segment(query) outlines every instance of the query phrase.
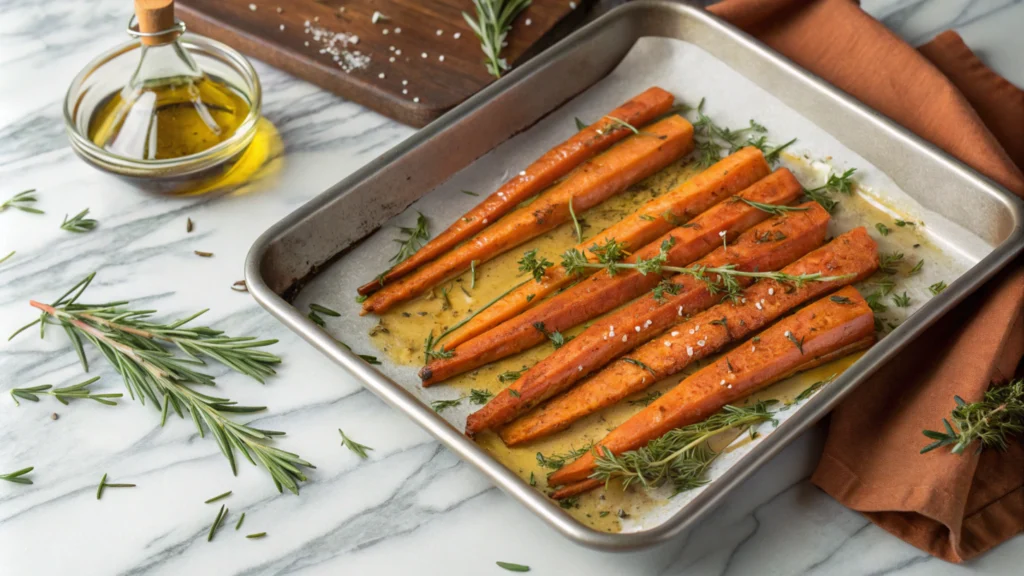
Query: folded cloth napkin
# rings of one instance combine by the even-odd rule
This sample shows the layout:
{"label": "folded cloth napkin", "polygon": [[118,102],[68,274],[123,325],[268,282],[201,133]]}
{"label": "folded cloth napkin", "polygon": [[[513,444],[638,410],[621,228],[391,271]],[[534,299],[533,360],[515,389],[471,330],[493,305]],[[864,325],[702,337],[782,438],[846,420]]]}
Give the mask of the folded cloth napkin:
{"label": "folded cloth napkin", "polygon": [[[1005,452],[990,450],[953,455],[947,449],[918,454],[929,440],[922,435],[922,429],[939,429],[954,406],[954,394],[970,401],[979,400],[992,382],[1010,380],[1024,355],[1024,260],[1020,258],[921,337],[904,354],[905,362],[895,361],[859,387],[833,412],[824,453],[812,481],[847,507],[862,512],[874,523],[926,552],[951,562],[962,562],[1024,531],[1024,447],[1017,441]],[[849,0],[727,0],[708,8],[809,70],[1024,197],[1024,92],[985,67],[954,32],[946,32],[916,51]]]}

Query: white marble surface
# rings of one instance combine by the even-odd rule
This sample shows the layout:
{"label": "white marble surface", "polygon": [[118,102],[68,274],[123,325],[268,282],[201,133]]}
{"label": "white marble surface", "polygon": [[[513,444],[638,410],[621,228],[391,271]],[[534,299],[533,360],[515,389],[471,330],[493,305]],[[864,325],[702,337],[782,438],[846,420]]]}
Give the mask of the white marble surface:
{"label": "white marble surface", "polygon": [[[261,425],[289,432],[280,443],[318,465],[299,497],[277,494],[261,471],[244,464],[234,478],[212,440],[199,439],[190,423],[173,419],[161,429],[157,413],[126,400],[117,408],[82,402],[65,407],[50,399],[16,408],[5,396],[10,387],[78,382],[82,374],[71,349],[55,330],[44,342],[28,333],[0,347],[0,472],[35,465],[32,487],[0,483],[0,574],[499,574],[495,559],[528,564],[536,574],[1012,574],[1024,563],[1024,536],[964,566],[948,566],[895,539],[830,499],[806,481],[820,450],[821,430],[806,434],[759,472],[706,522],[676,542],[637,554],[599,554],[568,543],[282,327],[248,297],[227,288],[241,276],[241,260],[258,234],[286,213],[411,134],[412,130],[258,63],[265,90],[265,113],[280,130],[287,150],[281,174],[239,195],[215,198],[173,199],[145,196],[81,163],[71,152],[63,133],[60,104],[66,84],[90,58],[120,37],[129,5],[113,0],[87,2],[0,0],[0,200],[26,188],[38,188],[43,217],[12,211],[0,213],[0,256],[16,249],[17,255],[0,265],[0,330],[12,330],[34,316],[26,301],[53,298],[89,272],[98,271],[90,300],[130,297],[171,317],[209,306],[208,322],[235,334],[254,333],[282,340],[273,349],[286,359],[279,375],[263,387],[235,374],[216,371],[224,395],[271,408],[256,419]],[[912,42],[920,43],[953,24],[996,70],[1024,85],[1019,28],[1024,19],[1024,3],[1005,0],[864,0],[865,7]],[[245,532],[267,531],[267,539],[248,541],[228,528],[211,544],[204,537],[217,508],[201,501],[230,489],[231,524],[245,510]],[[87,207],[101,224],[93,233],[77,236],[58,230],[61,217]],[[364,463],[339,446],[337,427],[376,449]],[[118,377],[93,354],[102,391],[122,391]],[[98,502],[93,493],[102,473],[138,488],[111,490]],[[215,252],[211,260],[194,257],[193,249]],[[184,235],[186,217],[196,222],[195,233]]]}

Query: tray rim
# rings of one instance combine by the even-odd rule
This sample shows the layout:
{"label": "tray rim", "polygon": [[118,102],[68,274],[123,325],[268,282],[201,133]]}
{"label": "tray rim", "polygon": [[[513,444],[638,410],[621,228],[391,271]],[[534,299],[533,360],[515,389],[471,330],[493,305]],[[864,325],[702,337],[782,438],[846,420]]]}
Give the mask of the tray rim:
{"label": "tray rim", "polygon": [[[888,362],[931,325],[992,277],[1024,249],[1024,202],[1000,185],[876,111],[863,104],[732,25],[702,9],[665,0],[642,0],[619,6],[564,39],[472,97],[280,220],[257,238],[245,259],[245,276],[249,290],[258,303],[281,322],[349,372],[385,402],[404,413],[461,458],[481,471],[494,483],[568,539],[585,546],[606,551],[626,551],[649,547],[673,539],[712,511],[724,497],[803,432],[834,408],[852,389]],[[559,58],[560,48],[600,33],[618,19],[627,19],[667,10],[694,18],[826,94],[907,145],[918,150],[1005,205],[1014,222],[1013,229],[999,245],[886,337],[887,346],[873,346],[832,384],[821,391],[800,409],[800,417],[787,420],[687,505],[653,528],[627,533],[600,532],[582,524],[494,458],[403,387],[358,358],[271,289],[261,276],[261,263],[275,240],[341,195],[385,169],[398,158],[428,144],[431,137],[481,109],[510,86]],[[635,39],[653,35],[640,30]]]}

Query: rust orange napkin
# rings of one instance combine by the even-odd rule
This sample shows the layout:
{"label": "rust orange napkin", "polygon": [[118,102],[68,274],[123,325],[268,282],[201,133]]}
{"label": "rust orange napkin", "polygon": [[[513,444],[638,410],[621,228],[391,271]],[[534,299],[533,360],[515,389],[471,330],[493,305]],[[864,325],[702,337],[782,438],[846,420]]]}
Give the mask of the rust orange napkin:
{"label": "rust orange napkin", "polygon": [[[919,455],[927,440],[921,430],[938,428],[954,406],[954,394],[970,401],[979,400],[991,383],[1011,379],[1024,354],[1024,260],[1018,260],[933,327],[897,360],[859,387],[833,412],[826,447],[812,481],[846,506],[865,514],[874,523],[917,547],[950,562],[962,562],[1024,531],[1024,447],[1017,441],[1005,453],[993,450],[956,456],[943,449]],[[913,49],[849,0],[727,0],[708,9],[755,36],[809,70],[1024,197],[1024,92],[985,67],[954,32],[945,32],[919,50]]]}

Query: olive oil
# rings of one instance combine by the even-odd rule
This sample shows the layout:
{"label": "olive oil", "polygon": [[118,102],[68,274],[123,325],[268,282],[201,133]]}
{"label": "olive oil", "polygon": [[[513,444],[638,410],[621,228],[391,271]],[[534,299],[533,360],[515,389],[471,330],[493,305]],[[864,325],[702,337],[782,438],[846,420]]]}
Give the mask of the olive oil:
{"label": "olive oil", "polygon": [[97,110],[90,120],[88,136],[93,143],[121,156],[143,160],[158,160],[179,158],[202,152],[230,138],[248,116],[250,104],[240,93],[213,77],[203,75],[198,77],[188,76],[130,86],[110,96]]}

